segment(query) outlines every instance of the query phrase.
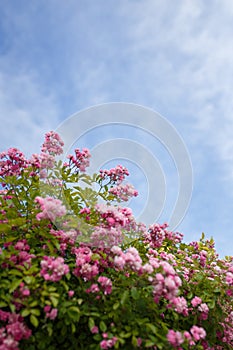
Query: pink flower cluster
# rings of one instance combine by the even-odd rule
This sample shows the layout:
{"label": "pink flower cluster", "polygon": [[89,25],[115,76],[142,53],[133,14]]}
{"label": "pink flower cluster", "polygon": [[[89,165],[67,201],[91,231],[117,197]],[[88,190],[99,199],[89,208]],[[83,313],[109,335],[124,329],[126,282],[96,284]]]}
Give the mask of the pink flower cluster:
{"label": "pink flower cluster", "polygon": [[41,153],[39,154],[33,154],[30,159],[29,163],[34,169],[35,170],[31,171],[30,176],[33,176],[38,174],[38,168],[39,170],[39,175],[40,179],[47,179],[48,175],[48,169],[52,169],[54,167],[55,163],[55,156],[63,153],[63,149],[62,148],[64,144],[59,135],[55,132],[52,131],[45,134],[45,140],[41,148]]}
{"label": "pink flower cluster", "polygon": [[103,349],[108,349],[114,347],[114,346],[116,343],[118,339],[116,338],[118,337],[112,337],[111,339],[106,339],[107,338],[108,338],[108,334],[107,333],[104,333],[102,334],[103,338],[106,338],[103,340],[100,342],[100,348]]}
{"label": "pink flower cluster", "polygon": [[125,176],[128,176],[129,174],[128,169],[120,165],[117,165],[116,167],[109,170],[105,169],[105,170],[100,169],[100,177],[104,180],[109,180],[109,183],[113,183],[118,185],[122,183],[125,178]]}
{"label": "pink flower cluster", "polygon": [[18,289],[16,289],[13,293],[13,299],[14,297],[13,303],[16,308],[17,311],[21,310],[26,300],[30,295],[31,294],[30,289],[26,286],[24,282],[21,282]]}
{"label": "pink flower cluster", "polygon": [[196,307],[202,303],[202,299],[196,296],[191,300],[191,303],[194,308],[195,307]]}
{"label": "pink flower cluster", "polygon": [[22,152],[16,148],[9,148],[8,150],[1,153],[0,154],[0,176],[4,177],[7,176],[19,176],[24,169],[28,167],[29,163]]}
{"label": "pink flower cluster", "polygon": [[[110,249],[114,256],[114,264],[116,268],[120,270],[127,269],[139,273],[137,275],[148,274],[148,280],[153,286],[153,292],[154,300],[157,304],[162,296],[169,301],[168,307],[173,307],[177,312],[182,313],[186,315],[188,311],[187,304],[186,300],[182,297],[177,297],[178,292],[180,287],[182,283],[180,278],[177,274],[174,269],[169,263],[165,261],[161,261],[157,258],[149,256],[149,263],[145,263],[144,265],[137,249],[133,247],[128,248],[124,253],[119,246],[114,246]],[[161,270],[161,272],[155,272]]]}
{"label": "pink flower cluster", "polygon": [[128,201],[129,199],[129,198],[138,196],[138,191],[132,186],[134,185],[128,184],[120,184],[119,186],[113,187],[109,189],[109,193],[113,194],[115,196],[120,199],[124,201]]}
{"label": "pink flower cluster", "polygon": [[[34,254],[30,254],[29,252],[30,248],[28,244],[27,243],[26,239],[22,239],[24,240],[19,240],[14,246],[15,251],[16,249],[16,253],[10,255],[9,262],[13,262],[15,266],[22,266],[26,264],[30,266],[31,265],[31,261],[35,256]],[[4,244],[4,248],[7,249],[11,247],[12,245],[11,241],[10,243],[6,243]],[[2,268],[6,268],[9,267],[8,262],[7,264],[6,261],[2,264]]]}
{"label": "pink flower cluster", "polygon": [[182,309],[182,313],[186,308],[183,299],[175,299],[181,286],[182,282],[180,278],[177,274],[172,266],[168,262],[164,261],[160,261],[155,258],[150,258],[149,261],[151,265],[155,268],[162,268],[162,272],[156,273],[154,279],[153,277],[152,283],[154,287],[153,292],[154,296],[154,300],[157,304],[162,296],[163,297],[173,303],[173,300],[177,309]]}
{"label": "pink flower cluster", "polygon": [[27,328],[27,327],[24,323],[23,317],[17,314],[8,312],[3,312],[5,311],[0,310],[0,321],[4,323],[6,323],[6,325],[1,327],[0,330],[0,350],[18,350],[19,348],[19,344],[20,340],[24,339],[28,339],[31,335],[31,330]]}
{"label": "pink flower cluster", "polygon": [[115,228],[114,227],[110,227],[96,226],[94,231],[92,232],[91,237],[91,243],[92,247],[97,247],[102,249],[116,245],[121,244],[123,240],[123,236],[121,231],[119,227]]}
{"label": "pink flower cluster", "polygon": [[46,219],[53,221],[58,217],[60,217],[66,214],[66,209],[65,207],[59,199],[51,198],[53,197],[48,197],[44,198],[37,196],[35,200],[35,202],[39,204],[42,211],[36,215],[37,220]]}
{"label": "pink flower cluster", "polygon": [[40,169],[40,178],[46,178],[47,176],[47,171],[46,173],[45,169],[52,169],[55,163],[55,157],[52,155],[44,152],[40,152],[42,153],[38,155],[37,154],[33,154],[31,157],[30,162],[32,166],[37,168]]}
{"label": "pink flower cluster", "polygon": [[98,281],[101,286],[103,290],[104,294],[111,294],[112,290],[112,282],[109,278],[104,276],[100,276],[97,281]]}
{"label": "pink flower cluster", "polygon": [[41,268],[42,268],[40,272],[41,275],[45,280],[49,280],[55,282],[61,280],[62,276],[63,276],[69,273],[69,267],[68,265],[64,263],[64,259],[61,257],[56,258],[54,257],[44,256],[42,261],[41,262]]}
{"label": "pink flower cluster", "polygon": [[72,246],[75,244],[78,234],[76,230],[72,229],[68,231],[58,230],[51,229],[50,232],[54,237],[58,237],[57,238],[60,243],[60,250],[62,255],[64,255],[66,250],[68,246]]}
{"label": "pink flower cluster", "polygon": [[96,205],[96,209],[97,213],[99,213],[101,218],[105,220],[102,221],[102,225],[104,225],[107,227],[115,227],[115,228],[119,227],[128,230],[126,229],[134,228],[136,227],[136,223],[132,213],[132,210],[129,208],[123,208],[119,206],[115,206],[103,204],[102,203]]}
{"label": "pink flower cluster", "polygon": [[67,158],[69,159],[69,163],[64,163],[64,166],[70,166],[68,167],[75,169],[78,173],[78,171],[85,172],[87,167],[90,165],[90,159],[91,155],[88,149],[87,148],[83,148],[82,152],[80,149],[75,149],[75,156],[71,155],[68,155]]}
{"label": "pink flower cluster", "polygon": [[192,334],[193,338],[195,341],[199,341],[200,339],[204,339],[206,336],[206,331],[201,327],[199,327],[195,325],[191,327],[190,332]]}
{"label": "pink flower cluster", "polygon": [[[86,293],[98,293],[100,290],[99,286],[97,285],[99,284],[94,283],[89,287],[91,288],[86,289]],[[99,299],[99,296],[96,298]]]}
{"label": "pink flower cluster", "polygon": [[93,254],[90,248],[85,246],[81,246],[78,248],[73,248],[71,253],[75,254],[76,258],[76,267],[73,271],[73,274],[78,277],[82,277],[85,280],[89,280],[98,275],[99,271],[99,264],[98,260],[92,260],[92,256]]}
{"label": "pink flower cluster", "polygon": [[[94,283],[89,287],[91,288],[86,289],[86,293],[99,293],[101,289],[102,291],[105,295],[113,293],[112,292],[112,281],[108,278],[104,276],[99,276],[98,280],[96,281],[100,284]],[[95,298],[99,299],[100,297],[99,295]]]}
{"label": "pink flower cluster", "polygon": [[[114,336],[110,338],[109,334],[105,332],[103,333],[102,334],[103,339],[100,343],[100,348],[102,349],[106,349],[114,347],[114,346],[116,343],[118,339],[118,338]],[[97,328],[98,330],[98,327]]]}
{"label": "pink flower cluster", "polygon": [[46,313],[45,317],[51,319],[49,320],[54,320],[57,316],[58,311],[57,308],[51,308],[51,306],[50,305],[46,305],[44,308],[44,312]]}
{"label": "pink flower cluster", "polygon": [[128,267],[129,268],[133,271],[142,272],[142,260],[136,248],[132,247],[128,248],[126,252],[123,252],[120,247],[116,246],[112,247],[111,252],[115,255],[114,260],[114,264],[119,270],[123,270],[123,269]]}
{"label": "pink flower cluster", "polygon": [[230,311],[230,309],[226,318],[225,317],[224,323],[221,324],[223,328],[223,334],[222,341],[226,343],[227,344],[231,345],[233,348],[233,311]]}
{"label": "pink flower cluster", "polygon": [[26,287],[24,282],[21,282],[19,287],[21,288],[19,290],[22,297],[26,297],[30,295],[30,290]]}
{"label": "pink flower cluster", "polygon": [[[59,135],[52,131],[45,134],[45,140],[42,146],[40,154],[33,154],[30,160],[30,165],[37,169],[40,169],[39,174],[40,178],[42,179],[46,179],[48,175],[47,170],[53,168],[55,164],[55,156],[63,153],[63,148],[62,148],[64,144]],[[37,173],[33,172],[30,174],[33,175]]]}
{"label": "pink flower cluster", "polygon": [[90,219],[90,212],[91,214],[90,208],[86,207],[84,208],[82,208],[79,213],[83,215],[85,215],[85,218],[88,222]]}
{"label": "pink flower cluster", "polygon": [[226,283],[231,286],[233,286],[233,266],[230,266],[226,274]]}
{"label": "pink flower cluster", "polygon": [[191,303],[193,307],[197,307],[198,311],[200,312],[200,316],[199,319],[202,320],[206,320],[208,318],[209,308],[207,304],[202,302],[202,299],[196,296],[191,300]]}
{"label": "pink flower cluster", "polygon": [[51,155],[59,155],[63,153],[63,149],[64,143],[60,137],[56,132],[52,131],[51,131],[45,134],[45,140],[43,144],[41,149],[43,153],[48,153]]}
{"label": "pink flower cluster", "polygon": [[182,316],[188,316],[188,311],[189,313],[188,306],[186,299],[182,296],[180,297],[174,297],[171,302],[171,304],[174,308],[177,313],[182,314],[184,315]]}
{"label": "pink flower cluster", "polygon": [[[184,341],[183,337],[181,332],[172,330],[169,330],[167,335],[167,339],[168,341],[172,346],[176,348],[180,346]],[[180,349],[182,349],[181,347]]]}
{"label": "pink flower cluster", "polygon": [[194,346],[196,342],[198,342],[200,340],[205,339],[206,335],[204,328],[195,325],[191,327],[190,332],[186,331],[182,334],[181,332],[172,330],[169,330],[167,335],[167,339],[170,344],[176,349],[183,349],[179,346],[186,340],[187,340],[189,345],[192,346]]}
{"label": "pink flower cluster", "polygon": [[78,234],[76,230],[72,229],[68,231],[58,230],[51,229],[50,231],[51,235],[52,235],[57,238],[60,244],[60,250],[62,254],[63,256],[68,246],[72,246],[75,244]]}
{"label": "pink flower cluster", "polygon": [[40,160],[40,168],[43,169],[52,169],[55,163],[55,157],[53,155],[45,153],[42,152],[39,156]]}
{"label": "pink flower cluster", "polygon": [[145,243],[149,243],[151,248],[157,248],[161,247],[165,239],[171,241],[175,244],[181,242],[183,237],[183,234],[176,232],[172,232],[165,229],[169,226],[167,225],[169,224],[165,223],[161,225],[156,223],[150,226],[148,231],[144,235],[144,241]]}

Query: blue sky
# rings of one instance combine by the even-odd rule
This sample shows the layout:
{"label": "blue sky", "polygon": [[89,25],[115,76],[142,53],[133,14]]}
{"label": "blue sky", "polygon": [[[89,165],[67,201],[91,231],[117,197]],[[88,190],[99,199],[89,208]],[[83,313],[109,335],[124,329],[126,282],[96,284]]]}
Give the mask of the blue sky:
{"label": "blue sky", "polygon": [[[13,145],[28,154],[38,151],[42,141],[42,135],[47,131],[55,128],[69,116],[92,105],[116,101],[135,103],[155,110],[165,117],[176,129],[184,140],[192,160],[194,179],[193,195],[189,209],[182,223],[177,229],[183,232],[187,241],[198,239],[203,232],[215,238],[217,249],[222,256],[233,254],[233,231],[231,222],[233,210],[233,62],[233,2],[229,0],[207,2],[195,0],[185,1],[159,0],[129,0],[107,1],[75,0],[7,1],[1,0],[0,25],[0,116],[1,120],[0,143],[1,151]],[[174,182],[167,182],[167,191],[173,196]],[[84,139],[90,145],[96,137]],[[161,151],[158,150],[158,158],[163,159]],[[165,213],[161,219],[166,219]],[[105,140],[104,130],[102,135]]]}

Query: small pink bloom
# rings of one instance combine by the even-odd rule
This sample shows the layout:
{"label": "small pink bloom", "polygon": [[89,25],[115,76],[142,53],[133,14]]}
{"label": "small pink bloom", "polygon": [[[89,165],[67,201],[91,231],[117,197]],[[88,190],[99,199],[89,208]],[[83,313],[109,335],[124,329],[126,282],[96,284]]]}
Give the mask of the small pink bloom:
{"label": "small pink bloom", "polygon": [[191,303],[194,308],[195,307],[202,303],[202,299],[196,296],[191,300]]}
{"label": "small pink bloom", "polygon": [[68,290],[68,295],[69,297],[73,297],[74,293],[73,289],[72,291],[71,289],[69,292]]}
{"label": "small pink bloom", "polygon": [[196,326],[197,325],[195,325],[191,327],[190,332],[192,335],[195,341],[197,341],[201,339],[204,339],[206,336],[206,330],[205,332],[204,328]]}
{"label": "small pink bloom", "polygon": [[29,296],[30,294],[30,290],[28,289],[24,289],[22,293],[23,296]]}
{"label": "small pink bloom", "polygon": [[51,310],[51,306],[47,305],[44,307],[44,312],[49,312]]}
{"label": "small pink bloom", "polygon": [[107,340],[103,340],[102,342],[101,340],[100,347],[102,349],[108,349],[108,344]]}
{"label": "small pink bloom", "polygon": [[55,308],[54,308],[50,311],[46,312],[46,318],[48,318],[52,320],[54,320],[57,316],[58,310]]}
{"label": "small pink bloom", "polygon": [[55,199],[51,197],[49,197],[43,198],[38,196],[37,198],[36,196],[35,202],[39,204],[42,211],[36,215],[37,220],[46,219],[53,221],[58,217],[60,217],[66,214],[66,209],[65,207],[59,199]]}
{"label": "small pink bloom", "polygon": [[206,303],[203,303],[199,305],[198,308],[199,311],[204,313],[208,313],[209,311],[209,309]]}
{"label": "small pink bloom", "polygon": [[65,275],[69,273],[69,267],[68,265],[64,263],[64,259],[60,257],[56,258],[54,257],[44,256],[43,260],[41,262],[41,268],[42,268],[40,272],[41,276],[46,280],[50,280],[54,282],[60,281],[59,280],[63,277],[61,276]]}
{"label": "small pink bloom", "polygon": [[177,331],[176,332],[173,330],[169,330],[167,335],[167,339],[170,344],[175,347],[179,346],[180,345],[184,342],[181,332]]}
{"label": "small pink bloom", "polygon": [[99,332],[99,330],[97,326],[93,326],[91,329],[91,333],[94,334],[100,333]]}

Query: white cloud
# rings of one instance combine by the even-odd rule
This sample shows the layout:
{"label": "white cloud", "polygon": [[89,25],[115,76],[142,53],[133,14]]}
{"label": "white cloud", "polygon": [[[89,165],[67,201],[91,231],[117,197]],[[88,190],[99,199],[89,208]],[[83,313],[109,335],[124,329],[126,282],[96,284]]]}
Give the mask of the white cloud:
{"label": "white cloud", "polygon": [[[178,3],[169,1],[156,1],[134,2],[128,1],[126,7],[122,6],[122,10],[125,17],[129,14],[128,19],[128,30],[126,34],[130,41],[126,51],[134,55],[133,72],[139,83],[140,78],[147,83],[142,86],[150,91],[150,104],[153,97],[162,99],[165,103],[170,104],[168,110],[172,113],[172,108],[179,113],[182,111],[183,116],[181,123],[184,127],[186,138],[189,143],[189,132],[188,128],[193,127],[190,131],[191,137],[196,144],[196,151],[198,151],[197,144],[207,145],[212,147],[226,167],[226,172],[233,177],[233,120],[232,116],[233,104],[232,94],[233,86],[232,78],[233,74],[233,49],[232,40],[233,30],[232,25],[233,3],[229,1],[218,2],[214,0],[210,5],[200,1],[191,1]],[[190,121],[184,119],[185,114]]]}
{"label": "white cloud", "polygon": [[0,121],[1,125],[0,140],[0,145],[1,151],[13,146],[21,149],[25,153],[29,155],[33,152],[39,152],[39,148],[43,141],[43,134],[51,129],[55,128],[58,122],[58,110],[53,96],[47,96],[42,93],[33,75],[27,74],[22,74],[17,76],[8,74],[0,73]]}

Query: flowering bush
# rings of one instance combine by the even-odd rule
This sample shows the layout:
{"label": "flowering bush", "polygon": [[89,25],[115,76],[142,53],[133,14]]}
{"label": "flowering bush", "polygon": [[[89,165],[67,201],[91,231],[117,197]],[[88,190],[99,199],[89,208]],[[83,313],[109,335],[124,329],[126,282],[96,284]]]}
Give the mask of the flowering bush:
{"label": "flowering bush", "polygon": [[131,185],[123,183],[129,171],[120,165],[113,169],[103,170],[91,177],[84,171],[89,164],[90,154],[88,150],[75,150],[75,155],[68,155],[67,162],[56,161],[56,156],[62,153],[63,142],[55,132],[48,132],[40,154],[27,159],[19,150],[12,148],[0,154],[0,175],[2,188],[0,192],[0,277],[0,350],[15,349],[125,349],[233,349],[233,258],[218,259],[213,240],[206,240],[203,234],[199,242],[183,243],[181,233],[169,231],[167,224],[153,224],[148,229],[142,224],[136,222],[130,209],[116,204],[138,194]]}

